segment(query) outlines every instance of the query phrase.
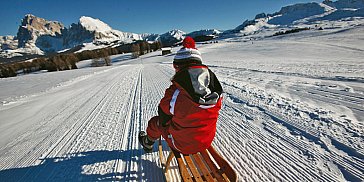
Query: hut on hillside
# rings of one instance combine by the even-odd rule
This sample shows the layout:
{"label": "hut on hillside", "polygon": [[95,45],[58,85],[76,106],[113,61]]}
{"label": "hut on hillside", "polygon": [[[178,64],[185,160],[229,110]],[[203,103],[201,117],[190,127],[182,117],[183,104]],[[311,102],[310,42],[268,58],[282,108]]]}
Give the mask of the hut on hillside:
{"label": "hut on hillside", "polygon": [[170,47],[166,47],[161,49],[162,51],[162,55],[166,55],[171,53],[172,52],[172,48]]}

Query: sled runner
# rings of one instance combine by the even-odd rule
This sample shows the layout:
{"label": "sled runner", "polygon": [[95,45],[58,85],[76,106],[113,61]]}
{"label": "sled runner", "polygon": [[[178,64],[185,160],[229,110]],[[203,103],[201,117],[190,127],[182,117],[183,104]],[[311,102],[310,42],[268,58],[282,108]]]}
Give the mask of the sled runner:
{"label": "sled runner", "polygon": [[222,156],[220,156],[212,146],[205,150],[197,153],[188,155],[177,152],[179,151],[171,150],[168,156],[166,162],[163,156],[161,139],[159,139],[159,155],[163,169],[166,181],[168,182],[170,181],[168,173],[168,170],[170,166],[170,163],[174,157],[176,158],[178,165],[180,175],[183,181],[188,182],[204,182],[202,181],[213,182],[228,181],[233,182],[237,181],[237,174]]}

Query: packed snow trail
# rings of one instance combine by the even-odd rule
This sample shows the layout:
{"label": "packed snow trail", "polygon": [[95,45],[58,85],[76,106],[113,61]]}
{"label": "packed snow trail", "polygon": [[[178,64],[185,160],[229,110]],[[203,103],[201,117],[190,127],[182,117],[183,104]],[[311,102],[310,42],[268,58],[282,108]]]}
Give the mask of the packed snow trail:
{"label": "packed snow trail", "polygon": [[[102,68],[82,68],[94,70],[59,84],[55,87],[2,105],[0,109],[0,181],[116,181],[164,181],[156,146],[153,154],[145,154],[138,143],[137,136],[138,132],[145,129],[148,120],[157,113],[157,106],[174,73],[171,63],[173,56],[158,56],[158,53],[151,53],[141,58]],[[240,181],[364,181],[364,148],[363,140],[364,128],[361,120],[355,120],[355,116],[362,116],[364,98],[363,87],[358,82],[347,80],[330,80],[314,76],[306,77],[300,74],[291,75],[278,72],[241,68],[248,65],[233,66],[220,60],[235,54],[234,49],[240,52],[239,46],[246,46],[244,43],[224,43],[200,48],[208,64],[220,80],[225,91],[223,105],[218,123],[216,136],[213,145],[231,164],[238,174]],[[171,181],[180,181],[175,161],[173,160],[170,175]],[[334,103],[339,105],[347,115],[337,115],[328,105]],[[325,104],[323,109],[316,109],[316,101]],[[348,93],[343,86],[349,86],[356,89]],[[273,46],[268,42],[259,42],[266,45]],[[265,46],[256,46],[258,51]],[[352,110],[353,114],[349,115],[347,110]],[[218,52],[209,52],[209,50],[218,50]],[[168,151],[164,151],[164,156],[168,155]],[[43,76],[31,75],[38,78]]]}
{"label": "packed snow trail", "polygon": [[[169,86],[169,75],[163,70],[170,67],[153,63],[146,66],[141,58],[136,64],[115,67],[95,73],[82,79],[76,79],[70,83],[61,86],[39,95],[27,98],[20,103],[7,106],[0,112],[12,113],[12,110],[25,110],[29,107],[38,106],[32,110],[35,114],[24,116],[19,125],[31,121],[31,126],[18,128],[20,135],[0,148],[2,160],[1,164],[0,179],[7,181],[49,180],[53,181],[76,180],[86,181],[103,180],[119,180],[126,181],[133,180],[140,181],[144,179],[159,181],[163,181],[163,175],[160,170],[157,155],[144,155],[137,141],[137,133],[145,128],[146,121],[156,114],[156,107],[166,88]],[[6,114],[1,114],[4,120],[11,118]],[[174,179],[179,180],[178,173],[174,171]]]}

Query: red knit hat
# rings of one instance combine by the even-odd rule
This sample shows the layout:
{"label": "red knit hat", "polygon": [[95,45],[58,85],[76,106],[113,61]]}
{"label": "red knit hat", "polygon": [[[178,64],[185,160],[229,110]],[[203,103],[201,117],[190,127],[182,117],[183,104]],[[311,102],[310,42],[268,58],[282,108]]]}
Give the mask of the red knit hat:
{"label": "red knit hat", "polygon": [[193,38],[189,36],[187,36],[183,41],[183,47],[188,48],[196,49],[195,44],[195,42]]}
{"label": "red knit hat", "polygon": [[201,53],[197,50],[194,39],[191,37],[187,36],[183,41],[182,45],[184,46],[179,50],[176,53],[173,63],[174,68],[178,71],[180,69],[179,66],[179,65],[198,64],[202,64],[202,60]]}

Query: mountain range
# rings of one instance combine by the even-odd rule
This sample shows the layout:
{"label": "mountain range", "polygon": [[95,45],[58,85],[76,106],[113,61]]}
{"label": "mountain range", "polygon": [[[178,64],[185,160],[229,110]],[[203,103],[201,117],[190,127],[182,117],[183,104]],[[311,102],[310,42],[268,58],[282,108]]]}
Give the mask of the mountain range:
{"label": "mountain range", "polygon": [[195,31],[187,34],[180,30],[172,30],[160,35],[156,34],[139,34],[119,31],[112,28],[108,25],[100,20],[95,18],[83,16],[80,18],[78,23],[73,23],[69,27],[65,27],[61,22],[51,21],[29,14],[25,15],[21,22],[16,36],[0,36],[0,57],[4,58],[21,57],[27,55],[42,55],[50,53],[66,51],[75,47],[81,47],[80,51],[90,49],[90,44],[93,48],[112,47],[140,40],[153,41],[159,41],[165,46],[172,46],[182,41],[185,36],[191,36],[197,39],[202,36],[211,38],[248,35],[264,32],[270,32],[262,35],[273,34],[275,30],[280,30],[285,28],[323,26],[327,25],[334,21],[354,21],[362,23],[364,18],[364,0],[339,0],[334,2],[329,0],[326,0],[321,3],[300,3],[283,7],[279,11],[272,14],[261,13],[256,15],[255,19],[245,21],[234,29],[222,31],[211,29]]}
{"label": "mountain range", "polygon": [[282,7],[280,11],[270,14],[261,13],[257,15],[254,20],[247,20],[245,21],[234,29],[228,31],[226,32],[231,33],[244,32],[245,34],[254,33],[267,29],[285,28],[294,27],[301,27],[324,26],[324,25],[334,21],[348,21],[356,19],[363,19],[364,15],[364,0],[339,0],[334,2],[329,0],[326,0],[321,3],[311,2],[313,3],[300,3],[283,7]]}

